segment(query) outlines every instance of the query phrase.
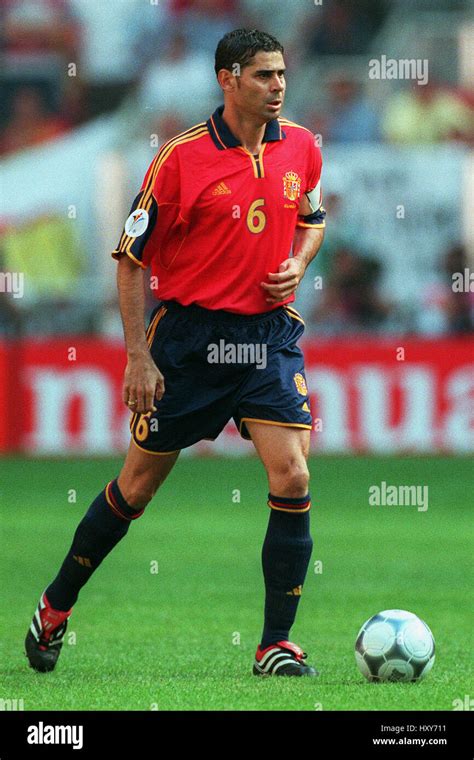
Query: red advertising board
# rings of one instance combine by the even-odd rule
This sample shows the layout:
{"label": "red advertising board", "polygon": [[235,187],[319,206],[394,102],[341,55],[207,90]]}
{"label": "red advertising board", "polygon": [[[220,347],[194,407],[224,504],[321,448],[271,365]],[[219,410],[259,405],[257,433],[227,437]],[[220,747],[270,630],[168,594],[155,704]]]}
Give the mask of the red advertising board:
{"label": "red advertising board", "polygon": [[[362,338],[346,340],[308,340],[302,344],[306,359],[306,374],[315,428],[312,435],[312,451],[393,453],[402,452],[437,452],[466,453],[474,451],[474,343],[471,339],[421,340],[378,340]],[[122,342],[91,338],[87,339],[66,338],[59,340],[28,340],[0,344],[0,451],[23,451],[34,455],[89,454],[95,455],[119,453],[125,450],[129,439],[129,412],[120,400],[125,356]],[[239,454],[252,452],[252,444],[241,439],[230,422],[216,442],[200,442],[189,453],[222,452]]]}
{"label": "red advertising board", "polygon": [[420,340],[413,339],[369,340],[347,339],[336,341],[314,341],[303,344],[306,360],[308,386],[314,394],[313,414],[320,419],[320,431],[313,439],[314,448],[325,451],[365,451],[381,453],[406,452],[444,452],[463,453],[474,451],[474,341],[470,339]]}
{"label": "red advertising board", "polygon": [[72,338],[50,341],[27,341],[23,343],[21,372],[19,378],[24,401],[21,428],[20,448],[25,451],[48,453],[88,452],[96,454],[109,454],[123,449],[124,434],[128,433],[129,412],[121,400],[121,389],[126,360],[122,342],[105,340]]}
{"label": "red advertising board", "polygon": [[9,404],[9,400],[7,396],[7,390],[9,386],[7,372],[7,352],[7,345],[0,343],[0,452],[7,451],[10,443],[8,434],[9,426],[8,412]]}

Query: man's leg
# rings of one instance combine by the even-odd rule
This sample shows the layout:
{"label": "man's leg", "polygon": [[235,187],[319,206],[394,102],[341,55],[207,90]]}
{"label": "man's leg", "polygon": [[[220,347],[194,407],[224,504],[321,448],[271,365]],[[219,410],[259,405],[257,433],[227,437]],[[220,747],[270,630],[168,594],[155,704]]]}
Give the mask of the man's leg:
{"label": "man's leg", "polygon": [[265,467],[268,476],[270,516],[262,551],[262,562],[266,593],[264,629],[260,646],[262,650],[274,643],[288,640],[289,632],[294,621],[312,550],[312,541],[309,528],[310,497],[309,492],[309,474],[306,461],[309,453],[310,431],[306,429],[269,424],[253,421],[245,421],[257,452]]}
{"label": "man's leg", "polygon": [[70,549],[57,576],[46,590],[48,600],[52,607],[59,610],[69,610],[75,602],[82,587],[113,548],[127,534],[131,521],[141,516],[145,508],[169,473],[177,459],[179,452],[166,455],[151,454],[139,448],[131,441],[123,467],[118,478],[110,482],[98,495],[77,527]]}
{"label": "man's leg", "polygon": [[128,531],[131,521],[140,517],[143,511],[171,470],[179,455],[179,451],[168,454],[151,454],[139,448],[131,441],[125,462],[118,478],[108,483],[92,503],[76,530],[72,544],[56,577],[42,595],[25,643],[27,653],[31,666],[39,670],[53,670],[58,656],[71,608],[76,601],[80,591],[97,568]]}

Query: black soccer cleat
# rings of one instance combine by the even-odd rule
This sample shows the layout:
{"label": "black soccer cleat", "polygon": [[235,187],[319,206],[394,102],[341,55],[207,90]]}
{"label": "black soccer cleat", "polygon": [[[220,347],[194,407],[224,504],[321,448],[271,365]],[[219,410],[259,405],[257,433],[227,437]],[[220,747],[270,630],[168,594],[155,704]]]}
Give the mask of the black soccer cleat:
{"label": "black soccer cleat", "polygon": [[50,672],[55,668],[63,643],[64,636],[67,628],[68,619],[73,609],[62,611],[53,609],[47,599],[43,592],[25,640],[25,652],[31,668],[39,672]]}
{"label": "black soccer cleat", "polygon": [[267,647],[263,650],[258,646],[252,672],[254,675],[263,676],[318,676],[319,674],[314,668],[303,663],[303,660],[307,658],[307,654],[299,647],[293,643],[288,641],[280,641]]}

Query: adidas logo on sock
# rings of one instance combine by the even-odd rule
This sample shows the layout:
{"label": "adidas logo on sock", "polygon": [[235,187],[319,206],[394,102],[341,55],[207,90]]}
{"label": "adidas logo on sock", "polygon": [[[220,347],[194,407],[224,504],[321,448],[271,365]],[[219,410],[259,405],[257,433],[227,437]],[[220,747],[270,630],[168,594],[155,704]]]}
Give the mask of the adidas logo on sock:
{"label": "adidas logo on sock", "polygon": [[301,596],[302,592],[302,585],[298,585],[298,586],[287,592],[286,591],[286,595]]}
{"label": "adidas logo on sock", "polygon": [[92,568],[91,562],[89,558],[85,558],[77,555],[73,555],[73,559],[77,561],[80,564],[86,567],[91,568]]}

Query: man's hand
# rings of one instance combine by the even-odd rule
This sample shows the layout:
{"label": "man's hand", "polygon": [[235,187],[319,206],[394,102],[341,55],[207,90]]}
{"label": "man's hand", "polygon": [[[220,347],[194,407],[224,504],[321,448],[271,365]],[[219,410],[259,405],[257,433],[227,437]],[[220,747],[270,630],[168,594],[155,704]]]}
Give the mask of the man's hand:
{"label": "man's hand", "polygon": [[145,414],[156,410],[154,403],[155,398],[160,401],[165,391],[164,378],[154,362],[149,352],[147,351],[137,355],[129,356],[127,366],[125,371],[122,397],[124,402],[132,412],[136,412],[141,414]]}
{"label": "man's hand", "polygon": [[262,282],[261,285],[267,292],[266,302],[273,304],[279,303],[295,292],[304,274],[305,268],[303,264],[299,259],[292,257],[282,262],[279,267],[278,273],[269,273],[268,277],[272,282],[271,284]]}

